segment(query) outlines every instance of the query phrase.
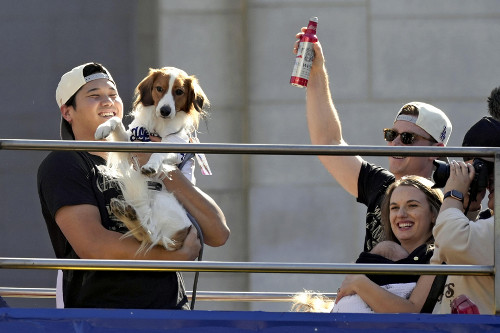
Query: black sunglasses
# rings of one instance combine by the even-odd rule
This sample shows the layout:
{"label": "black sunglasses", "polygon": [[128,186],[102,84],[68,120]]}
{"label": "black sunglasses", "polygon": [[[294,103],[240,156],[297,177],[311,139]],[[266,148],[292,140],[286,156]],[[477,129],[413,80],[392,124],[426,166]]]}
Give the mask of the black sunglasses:
{"label": "black sunglasses", "polygon": [[408,145],[413,144],[416,139],[419,138],[432,142],[437,142],[432,138],[426,138],[417,134],[409,132],[404,132],[400,133],[395,130],[387,128],[383,130],[384,134],[384,139],[389,142],[391,142],[395,140],[400,134],[401,138],[401,142],[406,145]]}

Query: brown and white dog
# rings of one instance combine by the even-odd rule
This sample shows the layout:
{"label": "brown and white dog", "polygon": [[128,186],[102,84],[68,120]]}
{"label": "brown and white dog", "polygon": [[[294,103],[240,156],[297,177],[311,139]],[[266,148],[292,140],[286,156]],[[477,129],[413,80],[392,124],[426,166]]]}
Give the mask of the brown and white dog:
{"label": "brown and white dog", "polygon": [[[105,172],[118,182],[124,197],[112,199],[110,204],[113,214],[125,224],[135,238],[142,242],[140,250],[148,249],[156,245],[162,245],[168,250],[180,249],[187,235],[191,224],[186,212],[173,195],[164,188],[162,180],[167,173],[175,169],[185,156],[179,153],[153,153],[147,163],[140,168],[130,153],[115,153],[109,153]],[[99,140],[106,138],[110,141],[150,141],[149,135],[162,137],[162,142],[177,143],[188,143],[192,135],[197,129],[200,119],[209,103],[196,78],[177,68],[165,67],[160,69],[150,69],[148,76],[141,81],[136,88],[132,114],[134,118],[127,131],[120,118],[113,117],[98,127],[94,137]],[[194,184],[194,162],[192,158],[184,165],[183,172]]]}

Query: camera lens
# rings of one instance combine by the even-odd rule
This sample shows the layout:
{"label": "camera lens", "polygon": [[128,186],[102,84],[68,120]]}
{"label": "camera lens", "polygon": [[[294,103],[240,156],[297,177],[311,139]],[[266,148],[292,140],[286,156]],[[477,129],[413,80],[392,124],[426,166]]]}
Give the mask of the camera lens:
{"label": "camera lens", "polygon": [[436,168],[433,174],[433,180],[435,184],[432,188],[443,188],[445,185],[450,175],[450,168],[449,164],[439,160],[434,160],[433,163],[436,167]]}

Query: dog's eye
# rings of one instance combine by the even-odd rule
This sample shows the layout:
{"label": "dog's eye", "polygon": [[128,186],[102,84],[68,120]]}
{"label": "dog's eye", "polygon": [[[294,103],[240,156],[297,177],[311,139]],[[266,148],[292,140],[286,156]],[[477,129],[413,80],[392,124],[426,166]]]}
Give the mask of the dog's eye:
{"label": "dog's eye", "polygon": [[158,92],[163,92],[164,89],[160,86],[157,86],[156,89]]}
{"label": "dog's eye", "polygon": [[175,92],[176,95],[179,96],[183,94],[185,92],[181,89],[177,89]]}

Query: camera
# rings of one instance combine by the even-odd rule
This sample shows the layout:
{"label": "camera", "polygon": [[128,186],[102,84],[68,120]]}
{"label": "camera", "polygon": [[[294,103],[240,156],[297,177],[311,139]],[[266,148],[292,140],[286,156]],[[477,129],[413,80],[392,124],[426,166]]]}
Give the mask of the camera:
{"label": "camera", "polygon": [[[493,172],[494,168],[494,162],[489,162],[479,158],[473,158],[473,166],[475,171],[475,175],[470,185],[469,192],[470,201],[476,201],[476,197],[478,193],[485,189],[488,185],[489,175],[490,172]],[[432,188],[443,188],[445,185],[450,175],[450,167],[448,163],[438,160],[434,160],[433,163],[436,167],[436,168],[433,174],[433,180],[435,184]]]}

